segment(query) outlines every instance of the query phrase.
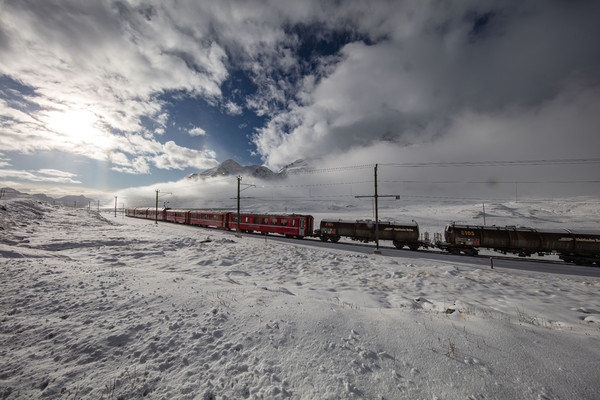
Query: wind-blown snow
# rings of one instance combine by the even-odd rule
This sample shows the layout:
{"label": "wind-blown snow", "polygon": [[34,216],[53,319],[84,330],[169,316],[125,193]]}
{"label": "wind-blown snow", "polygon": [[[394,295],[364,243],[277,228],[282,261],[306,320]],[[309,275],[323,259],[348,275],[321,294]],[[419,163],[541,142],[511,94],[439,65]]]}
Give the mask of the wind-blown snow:
{"label": "wind-blown snow", "polygon": [[0,397],[4,399],[32,398],[273,399],[523,398],[528,399],[596,399],[600,390],[598,370],[600,357],[600,278],[483,268],[462,257],[441,261],[379,256],[344,250],[340,247],[316,248],[305,242],[282,243],[265,238],[136,219],[54,207],[28,199],[11,199],[0,212],[0,281]]}

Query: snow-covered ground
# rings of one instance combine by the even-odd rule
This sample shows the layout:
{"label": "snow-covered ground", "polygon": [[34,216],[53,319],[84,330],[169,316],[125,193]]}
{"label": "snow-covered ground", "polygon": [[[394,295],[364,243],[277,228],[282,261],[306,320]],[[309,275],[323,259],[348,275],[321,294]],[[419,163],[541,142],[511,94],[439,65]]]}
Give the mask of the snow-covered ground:
{"label": "snow-covered ground", "polygon": [[[600,393],[600,279],[477,267],[466,257],[440,261],[366,255],[337,248],[321,249],[301,241],[289,244],[263,238],[189,227],[53,207],[27,198],[3,200],[0,212],[0,397],[4,399],[36,398],[267,399],[469,399],[596,399]],[[489,208],[498,220],[516,215],[536,226],[571,222],[573,227],[595,227],[598,223],[585,215],[599,215],[593,205],[562,209],[514,204]],[[450,210],[431,207],[415,217],[423,225],[443,228]],[[453,215],[473,224],[479,210],[459,206]],[[399,216],[419,211],[416,207],[399,212]]]}

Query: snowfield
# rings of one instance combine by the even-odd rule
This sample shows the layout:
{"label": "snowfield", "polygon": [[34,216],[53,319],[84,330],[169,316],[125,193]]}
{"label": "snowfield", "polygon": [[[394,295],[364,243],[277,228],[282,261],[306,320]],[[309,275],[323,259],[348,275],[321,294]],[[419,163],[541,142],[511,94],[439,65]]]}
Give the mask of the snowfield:
{"label": "snowfield", "polygon": [[[317,248],[306,242],[281,243],[266,238],[129,218],[50,206],[27,198],[3,200],[0,212],[0,398],[190,399],[597,399],[600,394],[600,278],[478,267],[466,257],[453,257],[446,261],[393,257],[347,251],[343,247]],[[433,227],[436,215],[429,215]]]}

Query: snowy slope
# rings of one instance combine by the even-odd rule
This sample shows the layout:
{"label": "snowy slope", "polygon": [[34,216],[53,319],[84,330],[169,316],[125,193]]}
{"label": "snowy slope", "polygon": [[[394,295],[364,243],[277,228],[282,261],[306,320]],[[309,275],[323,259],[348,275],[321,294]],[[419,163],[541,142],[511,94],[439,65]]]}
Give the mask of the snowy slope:
{"label": "snowy slope", "polygon": [[475,267],[467,257],[438,262],[423,258],[418,261],[356,253],[337,248],[317,249],[304,242],[285,244],[263,238],[113,216],[51,206],[26,199],[10,199],[0,213],[0,279],[3,287],[0,296],[0,397],[4,399],[36,398],[263,399],[367,399],[464,398],[595,399],[600,391],[597,366],[600,359],[600,279]]}

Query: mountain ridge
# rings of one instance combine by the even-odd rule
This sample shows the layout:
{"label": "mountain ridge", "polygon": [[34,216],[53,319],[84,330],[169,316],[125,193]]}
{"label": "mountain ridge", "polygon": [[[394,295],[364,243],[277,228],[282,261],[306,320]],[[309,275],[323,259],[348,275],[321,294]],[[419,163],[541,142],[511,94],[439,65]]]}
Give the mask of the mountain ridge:
{"label": "mountain ridge", "polygon": [[310,169],[309,163],[302,159],[297,160],[292,163],[285,166],[277,172],[274,172],[270,169],[264,166],[255,165],[243,166],[231,159],[228,159],[216,167],[197,173],[193,173],[186,176],[185,179],[191,180],[195,180],[211,178],[223,176],[250,176],[266,180],[283,178],[289,174],[299,172]]}
{"label": "mountain ridge", "polygon": [[3,194],[2,198],[3,197],[9,198],[21,196],[30,196],[36,198],[37,200],[49,203],[53,203],[62,204],[68,206],[76,205],[76,207],[80,208],[87,207],[90,202],[96,203],[96,200],[86,197],[83,195],[76,196],[72,195],[65,196],[58,198],[54,198],[40,193],[32,194],[21,192],[15,189],[9,187],[0,188]]}

